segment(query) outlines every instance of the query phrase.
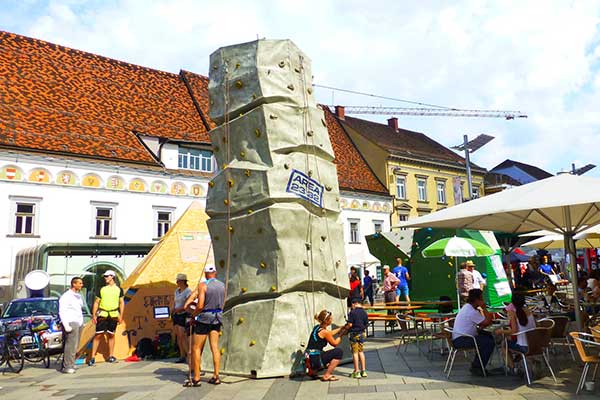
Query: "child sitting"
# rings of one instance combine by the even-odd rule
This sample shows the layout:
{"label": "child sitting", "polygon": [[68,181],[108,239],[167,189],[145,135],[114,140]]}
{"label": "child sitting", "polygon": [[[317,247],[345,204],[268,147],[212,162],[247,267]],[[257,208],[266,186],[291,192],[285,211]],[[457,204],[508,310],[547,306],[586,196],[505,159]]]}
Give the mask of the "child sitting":
{"label": "child sitting", "polygon": [[[352,298],[352,308],[348,316],[347,323],[343,329],[348,330],[348,335],[353,355],[354,371],[350,376],[359,379],[362,377],[367,377],[366,368],[366,363],[363,345],[366,337],[365,333],[368,323],[368,316],[362,306],[360,298]],[[362,367],[359,371],[359,360]]]}

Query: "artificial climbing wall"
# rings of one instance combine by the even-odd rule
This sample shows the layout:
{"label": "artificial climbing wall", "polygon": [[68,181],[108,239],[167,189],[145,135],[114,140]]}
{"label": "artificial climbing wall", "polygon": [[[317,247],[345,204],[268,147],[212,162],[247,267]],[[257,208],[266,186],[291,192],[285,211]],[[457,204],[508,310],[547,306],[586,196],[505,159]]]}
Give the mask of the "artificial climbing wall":
{"label": "artificial climbing wall", "polygon": [[[211,132],[214,154],[221,169],[209,184],[207,202],[208,224],[214,248],[214,257],[221,279],[225,279],[227,288],[223,335],[221,340],[222,366],[225,372],[263,377],[289,375],[299,366],[310,330],[314,325],[313,315],[324,308],[333,312],[335,322],[342,324],[345,311],[344,299],[348,292],[342,225],[339,221],[339,188],[333,153],[322,110],[318,108],[312,93],[312,77],[309,59],[289,40],[260,40],[222,48],[210,55],[210,117],[220,125]],[[209,359],[205,358],[206,367],[212,367]]]}

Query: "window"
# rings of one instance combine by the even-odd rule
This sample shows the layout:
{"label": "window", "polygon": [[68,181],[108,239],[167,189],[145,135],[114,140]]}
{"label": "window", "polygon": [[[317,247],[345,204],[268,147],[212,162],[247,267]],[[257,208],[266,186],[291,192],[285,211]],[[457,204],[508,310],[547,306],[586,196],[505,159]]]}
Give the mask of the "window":
{"label": "window", "polygon": [[360,243],[359,222],[359,220],[349,220],[350,236],[350,243]]}
{"label": "window", "polygon": [[396,197],[400,199],[406,199],[406,178],[403,176],[397,176],[396,179]]}
{"label": "window", "polygon": [[15,233],[17,235],[34,235],[35,204],[26,203],[16,203]]}
{"label": "window", "polygon": [[374,232],[377,233],[381,233],[383,229],[383,221],[379,220],[374,220],[373,222],[374,228]]}
{"label": "window", "polygon": [[[408,221],[408,214],[399,214],[398,217],[399,222],[404,222]],[[403,228],[405,227],[401,228],[399,229],[401,230],[407,230],[407,228]]]}
{"label": "window", "polygon": [[437,199],[438,203],[446,204],[446,197],[445,182],[439,181],[436,182],[437,190]]}
{"label": "window", "polygon": [[171,225],[171,217],[172,213],[167,211],[158,211],[157,214],[157,225],[156,238],[160,238],[166,234],[169,229]]}
{"label": "window", "polygon": [[92,206],[93,227],[92,234],[92,238],[106,238],[115,239],[114,235],[115,229],[115,221],[116,203],[91,202]]}
{"label": "window", "polygon": [[38,232],[39,210],[41,199],[42,198],[9,196],[11,203],[11,225],[10,236],[37,236]]}
{"label": "window", "polygon": [[181,169],[188,169],[201,171],[208,172],[214,172],[213,163],[213,157],[210,151],[187,148],[183,147],[179,147],[178,162],[178,167]]}
{"label": "window", "polygon": [[427,201],[427,200],[426,179],[420,178],[418,178],[417,181],[418,201]]}

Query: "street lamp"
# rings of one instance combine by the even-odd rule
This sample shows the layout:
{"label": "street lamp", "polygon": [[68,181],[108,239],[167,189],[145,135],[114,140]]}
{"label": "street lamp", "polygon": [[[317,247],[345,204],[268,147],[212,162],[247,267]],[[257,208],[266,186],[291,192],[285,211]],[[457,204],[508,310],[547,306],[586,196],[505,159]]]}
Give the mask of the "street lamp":
{"label": "street lamp", "polygon": [[451,147],[453,149],[461,151],[465,150],[465,160],[467,177],[468,185],[468,200],[472,199],[473,192],[472,189],[472,178],[470,164],[470,158],[469,154],[474,152],[488,143],[495,138],[489,135],[481,134],[474,139],[470,141],[468,139],[468,135],[464,135],[462,144]]}

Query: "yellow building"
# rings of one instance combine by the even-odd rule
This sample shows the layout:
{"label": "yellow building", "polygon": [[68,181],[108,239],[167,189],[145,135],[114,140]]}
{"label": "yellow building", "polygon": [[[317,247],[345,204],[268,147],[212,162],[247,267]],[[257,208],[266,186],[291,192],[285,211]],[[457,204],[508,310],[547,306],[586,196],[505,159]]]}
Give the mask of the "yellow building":
{"label": "yellow building", "polygon": [[[394,200],[394,209],[391,222],[393,227],[399,222],[455,205],[467,199],[467,176],[464,158],[420,132],[398,129],[398,118],[390,118],[387,125],[361,119],[345,116],[343,107],[338,106],[335,113],[336,117],[364,158],[380,180],[384,182]],[[473,197],[478,197],[483,195],[485,169],[471,163]]]}

